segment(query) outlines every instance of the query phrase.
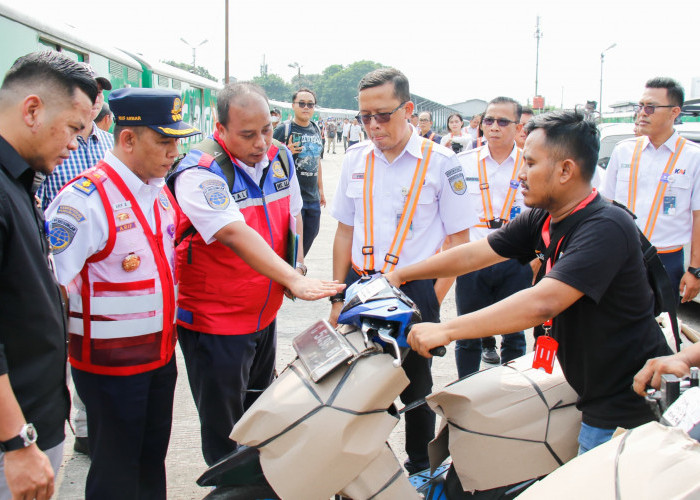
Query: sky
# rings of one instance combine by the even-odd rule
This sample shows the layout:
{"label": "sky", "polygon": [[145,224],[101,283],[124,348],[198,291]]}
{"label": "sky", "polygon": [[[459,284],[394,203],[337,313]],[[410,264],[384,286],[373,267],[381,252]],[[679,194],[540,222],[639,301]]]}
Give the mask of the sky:
{"label": "sky", "polygon": [[[619,101],[638,100],[646,80],[655,76],[672,76],[686,88],[686,98],[691,98],[691,80],[700,77],[700,58],[696,57],[700,0],[508,0],[480,2],[469,0],[353,0],[349,1],[319,0],[230,0],[230,74],[242,81],[259,75],[264,56],[269,71],[288,81],[297,71],[287,65],[298,62],[303,73],[318,73],[331,64],[347,65],[360,60],[370,60],[400,69],[408,78],[413,93],[447,105],[475,98],[486,100],[504,94],[525,103],[535,95],[536,40],[534,34],[538,15],[541,33],[539,56],[538,91],[548,104],[569,107],[600,98],[601,52],[613,44],[617,45],[605,53],[603,72],[603,106]],[[91,0],[0,0],[33,15],[48,16],[57,23],[68,23],[85,36],[159,60],[192,61],[192,51],[180,38],[194,45],[209,40],[196,50],[196,61],[218,77],[224,77],[224,0]]]}

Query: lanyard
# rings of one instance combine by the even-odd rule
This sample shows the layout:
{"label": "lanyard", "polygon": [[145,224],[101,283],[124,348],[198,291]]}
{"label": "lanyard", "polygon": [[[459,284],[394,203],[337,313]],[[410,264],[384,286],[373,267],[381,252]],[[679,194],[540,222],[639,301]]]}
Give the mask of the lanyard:
{"label": "lanyard", "polygon": [[[397,226],[392,243],[384,259],[384,264],[380,272],[384,273],[392,271],[398,262],[402,247],[407,236],[410,231],[412,222],[424,182],[434,142],[424,139],[421,150],[422,156],[417,162],[409,192],[406,197],[401,217]],[[373,190],[375,159],[374,150],[367,156],[364,175],[363,198],[365,237],[362,252],[364,260],[364,272],[367,273],[375,269],[374,254],[373,224],[374,207],[373,202]]]}
{"label": "lanyard", "polygon": [[499,217],[494,219],[493,207],[487,175],[485,158],[481,159],[481,151],[478,152],[477,160],[479,183],[481,194],[484,217],[484,223],[476,225],[479,227],[486,227],[490,229],[495,229],[508,222],[511,210],[514,203],[518,188],[520,184],[517,180],[517,176],[521,161],[521,150],[518,148],[510,181],[507,194]]}
{"label": "lanyard", "polygon": [[[665,193],[669,183],[669,177],[678,160],[682,150],[685,146],[686,140],[679,136],[675,146],[675,151],[670,155],[664,170],[660,178],[645,226],[643,233],[650,240],[658,218]],[[633,154],[630,169],[629,186],[627,208],[634,213],[636,204],[638,175],[643,145],[645,139],[642,137],[637,140]]]}

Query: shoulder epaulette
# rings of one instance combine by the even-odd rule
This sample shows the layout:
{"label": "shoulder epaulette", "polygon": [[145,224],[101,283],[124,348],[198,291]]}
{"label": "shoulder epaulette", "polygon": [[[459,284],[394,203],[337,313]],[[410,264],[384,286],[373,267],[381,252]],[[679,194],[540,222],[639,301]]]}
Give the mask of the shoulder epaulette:
{"label": "shoulder epaulette", "polygon": [[86,195],[91,195],[97,189],[92,180],[84,177],[77,180],[72,184],[73,188]]}

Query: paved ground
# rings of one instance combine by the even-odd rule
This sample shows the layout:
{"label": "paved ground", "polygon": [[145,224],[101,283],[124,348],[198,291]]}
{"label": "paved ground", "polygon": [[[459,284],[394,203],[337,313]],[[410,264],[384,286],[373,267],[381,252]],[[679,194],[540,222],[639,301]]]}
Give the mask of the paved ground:
{"label": "paved ground", "polygon": [[[200,449],[199,422],[187,381],[183,360],[179,349],[177,349],[177,361],[180,372],[176,389],[173,428],[166,465],[168,478],[168,497],[175,499],[200,499],[208,493],[196,485],[195,480],[206,468]],[[278,363],[279,370],[294,358],[290,340],[317,320],[328,316],[330,305],[327,300],[312,302],[298,301],[294,303],[286,299],[278,317]],[[64,459],[58,479],[57,499],[83,499],[85,480],[90,461],[83,455],[73,453],[73,436],[68,426]],[[306,260],[311,276],[326,279],[331,279],[332,256],[331,252],[336,223],[329,214],[329,208],[325,208],[322,215],[320,232]],[[336,154],[327,154],[323,164],[323,177],[327,201],[331,204],[344,155],[342,146],[336,146]],[[446,357],[435,360],[433,365],[434,387],[439,388],[457,378],[453,348],[449,347]],[[392,432],[390,443],[401,461],[405,460],[403,421]],[[449,293],[443,304],[441,314],[443,319],[453,318],[456,314],[453,291]]]}

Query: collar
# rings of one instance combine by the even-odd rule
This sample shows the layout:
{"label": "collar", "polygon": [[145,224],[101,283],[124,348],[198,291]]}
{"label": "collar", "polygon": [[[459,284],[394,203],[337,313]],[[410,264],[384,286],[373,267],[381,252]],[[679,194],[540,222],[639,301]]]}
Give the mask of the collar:
{"label": "collar", "polygon": [[13,177],[17,179],[25,175],[27,171],[32,169],[25,159],[21,157],[19,153],[14,149],[15,148],[0,135],[0,164],[2,164],[7,172]]}
{"label": "collar", "polygon": [[[481,159],[489,158],[495,163],[497,162],[493,158],[490,153],[490,149],[487,143],[481,149],[482,153]],[[511,158],[513,159],[513,162],[515,162],[517,155],[518,150],[517,145],[513,141],[513,147],[510,153],[506,159]],[[483,154],[484,150],[487,154]],[[502,165],[503,163],[499,164]],[[504,162],[505,164],[505,159]]]}
{"label": "collar", "polygon": [[263,160],[257,163],[252,167],[247,164],[243,162],[238,158],[234,156],[234,160],[237,165],[244,168],[253,169],[257,171],[261,170],[267,167],[270,164],[267,154],[263,159]]}
{"label": "collar", "polygon": [[[394,161],[396,161],[402,157],[406,153],[417,159],[422,159],[423,157],[421,149],[422,145],[423,137],[420,136],[418,130],[412,130],[410,137],[402,152],[398,155]],[[374,151],[375,156],[386,160],[382,151],[377,148],[370,140],[367,148],[363,153],[364,158]],[[407,125],[413,127],[408,122]]]}
{"label": "collar", "polygon": [[144,193],[155,198],[165,184],[164,178],[151,179],[148,184],[143,182],[139,177],[110,151],[105,152],[104,161],[108,163],[122,179],[129,190],[135,195]]}
{"label": "collar", "polygon": [[[676,148],[676,143],[678,140],[679,135],[675,128],[673,133],[658,149],[664,148],[664,147],[672,153],[674,153]],[[654,147],[650,140],[648,136],[643,136],[644,141],[643,146],[643,150],[650,146],[653,150]]]}

